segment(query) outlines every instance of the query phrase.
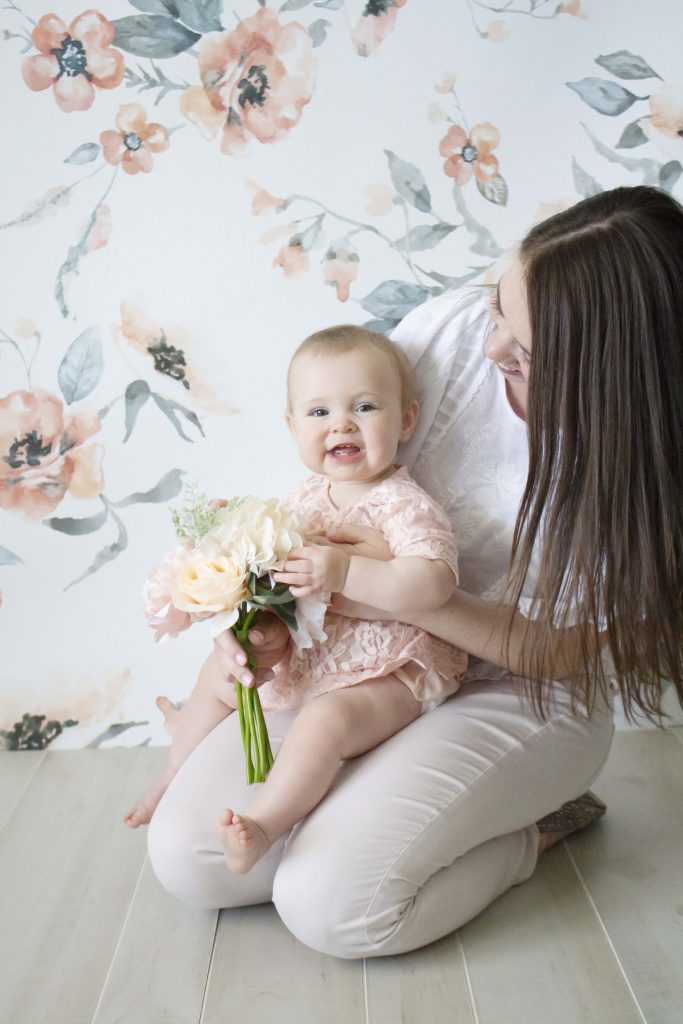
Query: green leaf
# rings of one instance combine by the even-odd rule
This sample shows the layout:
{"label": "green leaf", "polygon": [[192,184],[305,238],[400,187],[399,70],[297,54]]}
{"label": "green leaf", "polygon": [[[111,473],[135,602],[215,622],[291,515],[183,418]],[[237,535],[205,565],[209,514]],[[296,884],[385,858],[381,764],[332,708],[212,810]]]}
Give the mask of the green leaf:
{"label": "green leaf", "polygon": [[125,394],[125,424],[126,430],[123,442],[125,443],[130,437],[136,422],[139,412],[147,401],[151,393],[149,386],[145,380],[137,380],[132,382],[127,386]]}
{"label": "green leaf", "polygon": [[86,143],[78,147],[64,162],[68,164],[79,165],[90,163],[96,159],[100,152],[100,145],[93,143]]}
{"label": "green leaf", "polygon": [[626,80],[644,79],[652,77],[661,78],[642,57],[621,49],[611,54],[598,56],[595,62],[617,77]]}
{"label": "green leaf", "polygon": [[636,120],[626,125],[619,140],[616,145],[616,149],[634,148],[648,142],[649,141],[642,129],[638,120]]}
{"label": "green leaf", "polygon": [[167,472],[154,487],[145,492],[134,492],[122,499],[110,503],[112,507],[120,508],[139,503],[163,503],[175,497],[181,492],[183,484],[182,479],[186,472],[176,468]]}
{"label": "green leaf", "polygon": [[425,179],[417,166],[398,157],[391,150],[385,150],[393,183],[397,193],[422,212],[431,212],[431,197]]}
{"label": "green leaf", "polygon": [[285,605],[286,606],[274,606],[271,611],[286,624],[285,625],[295,631],[299,628],[294,610]]}
{"label": "green leaf", "polygon": [[89,327],[71,344],[61,362],[58,371],[58,383],[66,402],[70,404],[85,397],[92,392],[100,380],[103,370],[102,346],[98,328]]}
{"label": "green leaf", "polygon": [[200,39],[201,35],[192,31],[171,18],[154,14],[144,14],[125,17],[112,22],[115,29],[114,46],[134,55],[159,59],[172,57],[189,49]]}
{"label": "green leaf", "polygon": [[60,532],[73,536],[80,536],[98,531],[106,521],[108,516],[108,511],[106,507],[93,516],[82,518],[62,518],[54,517],[43,520],[43,525]]}
{"label": "green leaf", "polygon": [[157,393],[151,392],[151,395],[157,405],[174,426],[179,435],[185,440],[191,443],[194,440],[187,436],[182,429],[182,425],[176,414],[178,412],[196,427],[202,436],[204,436],[204,432],[200,422],[196,414],[179,403],[163,397]]}
{"label": "green leaf", "polygon": [[18,556],[5,547],[0,546],[0,565],[9,565],[23,563],[23,560]]}
{"label": "green leaf", "polygon": [[604,79],[589,77],[579,81],[565,83],[582,98],[582,100],[598,112],[610,116],[617,116],[630,107],[639,98],[632,93],[616,83]]}
{"label": "green leaf", "polygon": [[494,204],[505,206],[509,195],[507,184],[502,176],[499,174],[489,181],[484,182],[477,180],[476,186],[481,195],[488,201]]}
{"label": "green leaf", "polygon": [[453,232],[457,226],[445,223],[439,223],[434,225],[425,225],[413,227],[403,238],[397,240],[396,244],[404,249],[408,247],[411,251],[431,249]]}

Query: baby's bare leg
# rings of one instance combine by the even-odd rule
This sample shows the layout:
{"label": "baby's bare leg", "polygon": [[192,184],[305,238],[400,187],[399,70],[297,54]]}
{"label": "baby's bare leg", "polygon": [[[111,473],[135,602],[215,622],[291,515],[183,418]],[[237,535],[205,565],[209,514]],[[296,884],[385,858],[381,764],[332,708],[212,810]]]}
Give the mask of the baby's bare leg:
{"label": "baby's bare leg", "polygon": [[236,873],[245,873],[265,854],[275,840],[286,833],[319,803],[328,791],[341,762],[365,753],[399,731],[418,717],[421,707],[406,685],[392,675],[319,696],[302,709],[287,734],[266,781],[247,808],[248,816],[239,814],[228,808],[221,815],[217,829],[224,847],[227,866]]}
{"label": "baby's bare leg", "polygon": [[123,819],[124,823],[133,829],[149,822],[157,805],[177,771],[194,749],[235,707],[235,687],[222,677],[212,652],[208,657],[201,670],[191,696],[178,714],[177,720],[171,743],[167,766],[163,773],[141,797]]}

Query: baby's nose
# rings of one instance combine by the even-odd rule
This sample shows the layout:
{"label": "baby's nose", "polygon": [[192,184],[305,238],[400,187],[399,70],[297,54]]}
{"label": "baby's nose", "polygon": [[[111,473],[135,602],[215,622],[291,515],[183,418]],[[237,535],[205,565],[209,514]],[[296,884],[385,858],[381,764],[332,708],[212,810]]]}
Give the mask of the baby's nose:
{"label": "baby's nose", "polygon": [[356,430],[356,426],[349,418],[345,418],[338,421],[333,427],[333,431],[339,433],[346,433],[353,432]]}

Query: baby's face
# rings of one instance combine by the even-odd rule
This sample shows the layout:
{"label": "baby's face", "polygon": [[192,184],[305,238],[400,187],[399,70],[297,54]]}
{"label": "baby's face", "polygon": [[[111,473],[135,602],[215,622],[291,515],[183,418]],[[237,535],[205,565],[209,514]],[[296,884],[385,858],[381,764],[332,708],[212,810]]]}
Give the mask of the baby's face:
{"label": "baby's face", "polygon": [[407,440],[414,428],[418,407],[402,412],[399,374],[389,357],[374,348],[339,354],[325,354],[318,351],[304,353],[295,359],[290,371],[290,408],[286,416],[304,463],[311,471],[325,475],[334,480],[368,482],[378,479],[393,465],[399,442]]}

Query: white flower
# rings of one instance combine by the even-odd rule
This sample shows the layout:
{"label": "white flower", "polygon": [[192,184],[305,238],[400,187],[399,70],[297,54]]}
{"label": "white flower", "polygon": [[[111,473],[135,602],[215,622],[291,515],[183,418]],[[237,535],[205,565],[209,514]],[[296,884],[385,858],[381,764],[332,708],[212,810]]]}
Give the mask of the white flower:
{"label": "white flower", "polygon": [[295,613],[297,624],[297,630],[290,630],[290,634],[298,652],[313,646],[313,642],[322,643],[328,638],[324,630],[324,621],[327,608],[331,595],[321,595],[326,601],[313,597],[300,597],[296,599]]}
{"label": "white flower", "polygon": [[302,524],[296,514],[275,499],[264,500],[252,497],[247,497],[217,510],[215,526],[203,537],[197,547],[210,558],[219,554],[231,557],[244,565],[244,571],[260,577],[271,571],[281,569],[291,549],[304,544]]}

